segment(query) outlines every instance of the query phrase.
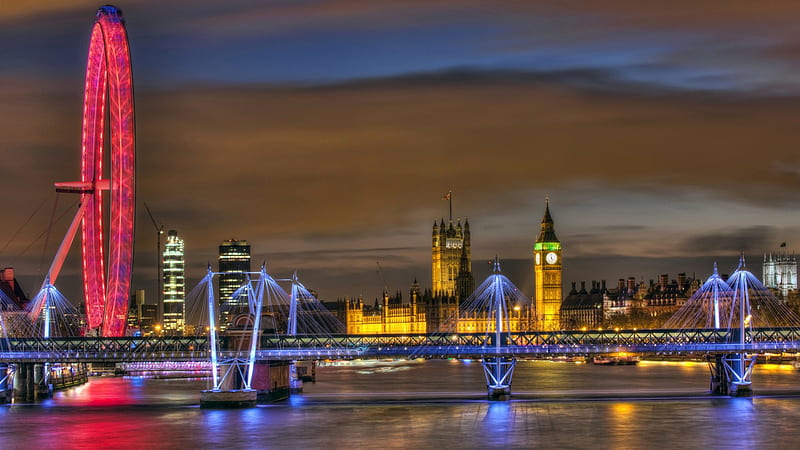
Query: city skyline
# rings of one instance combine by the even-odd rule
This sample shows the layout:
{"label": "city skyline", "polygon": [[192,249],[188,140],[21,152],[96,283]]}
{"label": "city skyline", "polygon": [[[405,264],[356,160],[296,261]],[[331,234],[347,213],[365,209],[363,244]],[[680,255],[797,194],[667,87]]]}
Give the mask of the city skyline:
{"label": "city skyline", "polygon": [[[327,299],[348,295],[376,296],[383,287],[376,261],[390,289],[406,291],[415,277],[429,287],[431,223],[449,214],[441,196],[453,188],[455,216],[471,220],[476,281],[490,272],[481,261],[500,255],[518,286],[532,296],[532,248],[547,195],[564,250],[564,282],[634,276],[646,279],[681,271],[707,278],[716,259],[722,273],[734,270],[740,250],[759,259],[749,266],[758,274],[762,255],[787,241],[789,251],[799,248],[796,189],[800,168],[792,132],[800,107],[796,49],[800,38],[792,23],[794,4],[776,5],[771,10],[743,5],[718,12],[702,1],[679,11],[621,1],[573,8],[543,3],[493,5],[489,2],[309,2],[293,4],[119,2],[128,19],[136,90],[139,173],[134,288],[147,288],[149,302],[156,298],[152,233],[141,202],[147,201],[160,222],[185,236],[188,287],[200,279],[223,239],[249,240],[255,265],[266,259],[270,272],[282,277],[297,269],[303,282]],[[0,10],[0,47],[7,59],[0,65],[3,154],[2,184],[8,213],[0,221],[7,243],[0,253],[0,264],[14,267],[29,295],[37,288],[66,226],[64,219],[48,226],[74,198],[61,197],[53,214],[53,182],[75,179],[79,166],[80,98],[93,2],[6,3]],[[78,286],[79,258],[76,246],[61,277],[64,284]]]}

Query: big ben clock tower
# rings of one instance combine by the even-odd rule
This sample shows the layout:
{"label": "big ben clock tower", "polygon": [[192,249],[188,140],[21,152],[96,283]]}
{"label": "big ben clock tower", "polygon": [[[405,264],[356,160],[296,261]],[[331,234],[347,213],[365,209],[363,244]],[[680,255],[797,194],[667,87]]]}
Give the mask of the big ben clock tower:
{"label": "big ben clock tower", "polygon": [[535,307],[537,322],[537,329],[545,331],[552,331],[560,328],[560,309],[562,298],[562,253],[561,245],[554,231],[554,224],[549,209],[549,199],[546,199],[546,206],[544,216],[541,222],[540,231],[534,245]]}

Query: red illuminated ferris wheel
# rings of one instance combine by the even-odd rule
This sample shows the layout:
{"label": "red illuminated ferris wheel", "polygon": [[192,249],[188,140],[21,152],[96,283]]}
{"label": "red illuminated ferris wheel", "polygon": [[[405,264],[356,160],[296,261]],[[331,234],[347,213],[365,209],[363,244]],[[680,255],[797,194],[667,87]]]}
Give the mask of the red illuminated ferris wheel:
{"label": "red illuminated ferris wheel", "polygon": [[[82,222],[82,268],[88,327],[93,330],[102,327],[102,336],[121,336],[125,331],[132,269],[135,203],[135,157],[133,87],[128,40],[121,11],[113,6],[103,6],[98,10],[91,36],[88,58],[84,97],[80,182],[56,183],[57,191],[79,193],[81,197],[79,209],[50,269],[46,283],[54,283],[78,227]],[[110,213],[107,227],[104,223],[103,191],[110,193]],[[103,172],[104,150],[110,148],[110,170],[107,177]],[[108,233],[108,259],[105,258],[104,243],[106,229]],[[107,136],[103,133],[106,129],[110,131]]]}

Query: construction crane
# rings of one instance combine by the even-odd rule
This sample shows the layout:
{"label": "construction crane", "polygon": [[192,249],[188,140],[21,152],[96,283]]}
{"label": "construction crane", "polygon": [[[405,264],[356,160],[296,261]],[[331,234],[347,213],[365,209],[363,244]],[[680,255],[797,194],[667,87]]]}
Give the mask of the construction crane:
{"label": "construction crane", "polygon": [[158,319],[160,322],[164,312],[162,311],[163,305],[162,297],[163,293],[163,263],[161,255],[161,237],[164,233],[164,226],[156,221],[148,205],[144,203],[145,208],[156,232],[157,242],[157,246],[156,257],[157,261],[156,268],[157,272],[156,276],[157,282],[157,293]]}

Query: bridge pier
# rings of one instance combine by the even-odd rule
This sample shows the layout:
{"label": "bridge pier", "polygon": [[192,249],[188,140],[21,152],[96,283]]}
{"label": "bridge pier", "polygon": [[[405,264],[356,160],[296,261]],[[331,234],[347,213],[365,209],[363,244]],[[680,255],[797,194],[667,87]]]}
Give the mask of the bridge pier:
{"label": "bridge pier", "polygon": [[487,382],[488,399],[494,401],[506,401],[511,399],[511,391],[510,387],[516,362],[516,358],[503,357],[488,357],[483,359],[482,364]]}
{"label": "bridge pier", "polygon": [[739,397],[749,397],[753,395],[751,377],[756,359],[755,355],[749,357],[745,354],[727,354],[725,355],[714,355],[714,362],[709,361],[711,368],[711,374],[710,390],[712,395],[727,395]]}
{"label": "bridge pier", "polygon": [[26,363],[17,364],[17,369],[15,373],[14,384],[14,400],[26,402],[33,399],[32,391],[33,385],[33,365]]}
{"label": "bridge pier", "polygon": [[221,372],[230,374],[224,377],[217,389],[213,389],[201,391],[201,397],[200,401],[201,407],[218,408],[244,408],[287,399],[290,394],[290,361],[283,361],[261,360],[254,363],[250,388],[246,388],[243,375],[238,373],[241,367],[236,367],[236,363],[219,365]]}
{"label": "bridge pier", "polygon": [[303,393],[303,380],[299,377],[297,368],[296,364],[293,360],[290,365],[289,372],[289,394],[299,393]]}
{"label": "bridge pier", "polygon": [[39,363],[19,363],[17,367],[14,380],[14,399],[26,402],[48,398],[52,395],[49,386],[46,382],[46,365]]}
{"label": "bridge pier", "polygon": [[220,370],[224,375],[217,386],[212,389],[201,391],[200,402],[201,407],[218,408],[240,408],[255,407],[257,399],[257,391],[254,389],[246,388],[241,365],[237,360],[225,363],[220,363],[218,368],[215,367],[211,370]]}
{"label": "bridge pier", "polygon": [[723,364],[722,359],[725,355],[713,355],[713,360],[708,361],[711,370],[710,389],[710,393],[713,395],[728,395],[729,385],[726,371]]}

